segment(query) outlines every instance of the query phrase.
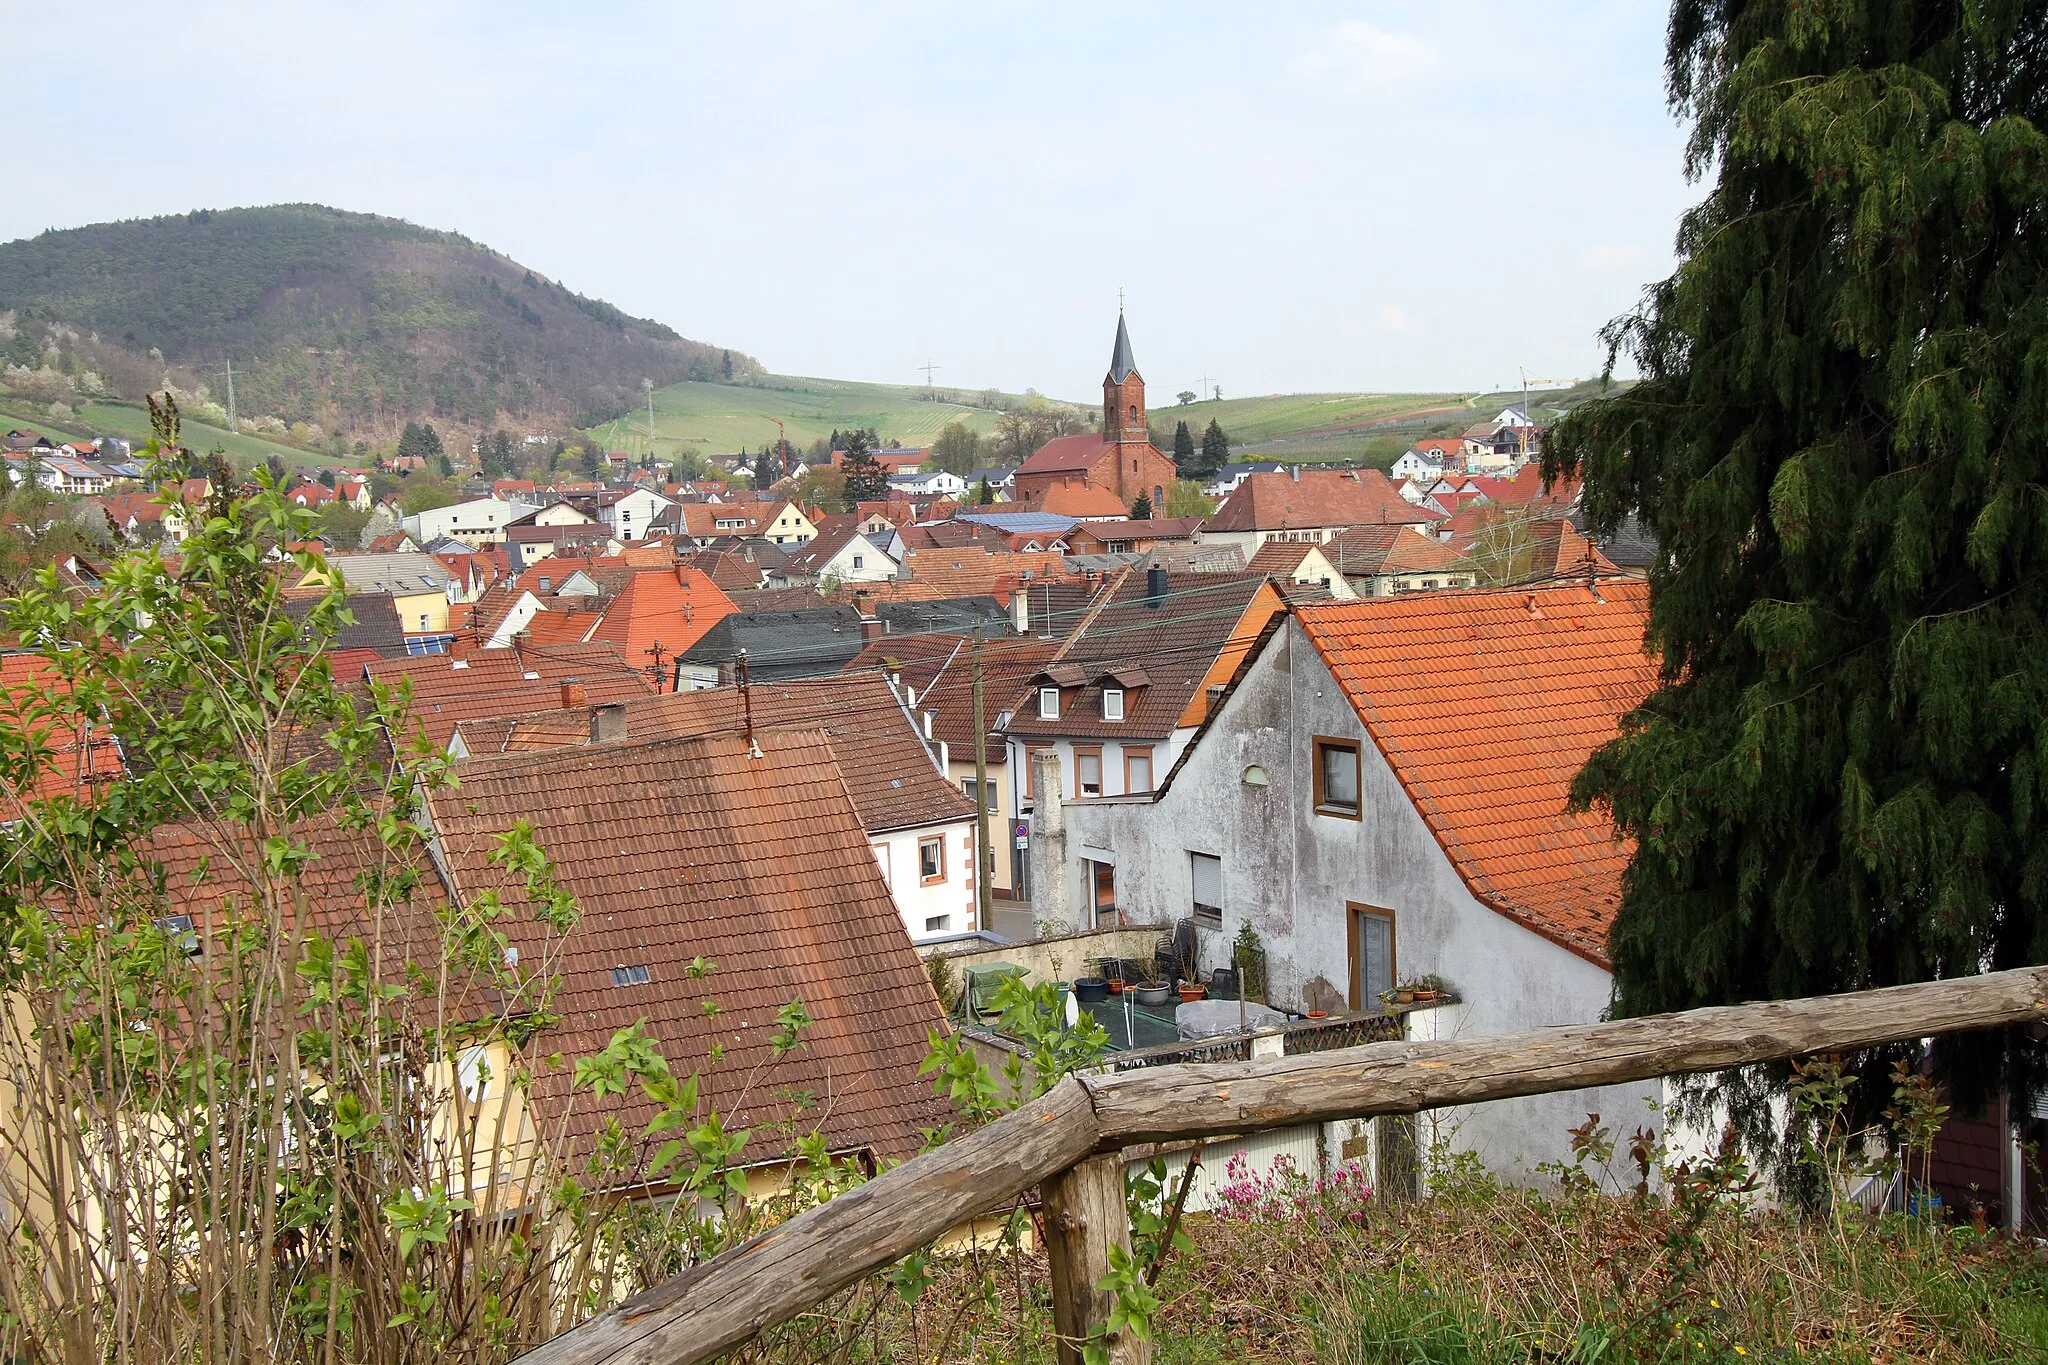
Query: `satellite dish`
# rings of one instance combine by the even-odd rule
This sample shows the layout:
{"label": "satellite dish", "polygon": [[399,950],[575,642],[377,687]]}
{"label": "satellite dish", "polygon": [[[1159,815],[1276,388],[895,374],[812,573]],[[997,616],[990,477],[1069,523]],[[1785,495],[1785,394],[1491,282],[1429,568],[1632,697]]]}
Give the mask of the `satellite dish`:
{"label": "satellite dish", "polygon": [[1078,1002],[1071,989],[1064,994],[1064,1009],[1066,1024],[1071,1028],[1078,1025],[1080,1013]]}

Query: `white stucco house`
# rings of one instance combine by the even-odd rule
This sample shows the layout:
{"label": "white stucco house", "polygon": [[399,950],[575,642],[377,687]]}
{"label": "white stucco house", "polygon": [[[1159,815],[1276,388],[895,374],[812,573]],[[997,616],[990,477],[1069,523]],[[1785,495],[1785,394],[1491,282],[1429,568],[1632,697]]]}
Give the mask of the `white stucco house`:
{"label": "white stucco house", "polygon": [[419,544],[428,545],[445,538],[458,540],[474,548],[486,548],[503,542],[509,525],[529,509],[503,500],[486,497],[421,512],[404,518],[401,528]]}
{"label": "white stucco house", "polygon": [[[1568,785],[1592,749],[1617,733],[1618,718],[1654,687],[1656,663],[1642,651],[1647,586],[1608,584],[1430,594],[1296,607],[1254,650],[1156,792],[1065,802],[1066,901],[1085,906],[1109,867],[1122,922],[1165,925],[1190,916],[1204,938],[1205,965],[1225,965],[1239,927],[1250,922],[1268,953],[1268,999],[1279,1008],[1371,1008],[1382,989],[1433,973],[1455,992],[1458,1003],[1411,1015],[1413,1038],[1489,1035],[1600,1019],[1612,996],[1605,944],[1629,853],[1601,814],[1567,812]],[[1567,1129],[1595,1111],[1618,1132],[1666,1126],[1650,1105],[1663,1088],[1653,1083],[1532,1097],[1432,1115],[1438,1131],[1506,1175],[1525,1175],[1568,1152]]]}
{"label": "white stucco house", "polygon": [[605,492],[597,498],[596,513],[599,522],[609,528],[620,542],[648,538],[661,512],[674,505],[673,500],[645,488]]}

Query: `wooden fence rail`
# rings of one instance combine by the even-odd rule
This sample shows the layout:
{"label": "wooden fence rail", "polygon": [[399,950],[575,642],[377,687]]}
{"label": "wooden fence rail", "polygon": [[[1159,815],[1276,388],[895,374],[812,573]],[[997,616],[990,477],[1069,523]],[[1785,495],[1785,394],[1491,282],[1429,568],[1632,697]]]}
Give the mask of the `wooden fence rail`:
{"label": "wooden fence rail", "polygon": [[[1010,1115],[908,1162],[586,1322],[523,1357],[520,1365],[687,1365],[710,1360],[769,1326],[788,1320],[962,1224],[1041,1184],[1051,1218],[1047,1236],[1055,1275],[1053,1294],[1062,1333],[1079,1333],[1101,1308],[1086,1277],[1109,1243],[1129,1237],[1122,1216],[1102,1212],[1115,1162],[1089,1159],[1137,1143],[1247,1132],[1333,1119],[1390,1114],[1686,1074],[2048,1018],[2048,966],[1826,997],[1696,1010],[1677,1014],[1434,1043],[1392,1042],[1266,1061],[1168,1066],[1068,1080]],[[1138,1359],[1133,1343],[1119,1356]]]}

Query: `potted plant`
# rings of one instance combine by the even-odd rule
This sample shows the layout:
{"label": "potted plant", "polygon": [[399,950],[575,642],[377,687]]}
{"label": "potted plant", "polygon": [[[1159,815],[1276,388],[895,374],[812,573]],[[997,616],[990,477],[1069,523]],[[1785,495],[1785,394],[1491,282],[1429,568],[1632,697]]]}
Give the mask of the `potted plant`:
{"label": "potted plant", "polygon": [[1431,972],[1419,978],[1413,984],[1413,999],[1419,1003],[1437,1001],[1449,995],[1448,989],[1440,976]]}
{"label": "potted plant", "polygon": [[1207,988],[1203,983],[1192,981],[1183,981],[1178,986],[1178,992],[1182,1003],[1189,1003],[1204,999],[1207,994]]}
{"label": "potted plant", "polygon": [[1141,1005],[1157,1006],[1167,1004],[1174,994],[1170,984],[1155,977],[1151,977],[1133,987],[1137,1003]]}
{"label": "potted plant", "polygon": [[1081,977],[1073,981],[1073,992],[1076,999],[1080,1004],[1098,1003],[1105,1000],[1108,994],[1107,982],[1102,977]]}

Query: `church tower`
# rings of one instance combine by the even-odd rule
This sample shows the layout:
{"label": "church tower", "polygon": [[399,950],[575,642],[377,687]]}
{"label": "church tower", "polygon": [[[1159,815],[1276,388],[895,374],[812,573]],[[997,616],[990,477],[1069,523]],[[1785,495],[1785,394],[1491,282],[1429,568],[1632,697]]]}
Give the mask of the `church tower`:
{"label": "church tower", "polygon": [[1123,315],[1120,309],[1111,363],[1103,384],[1104,404],[1102,435],[1105,441],[1123,445],[1129,443],[1148,445],[1150,440],[1145,401],[1144,381],[1136,368]]}

